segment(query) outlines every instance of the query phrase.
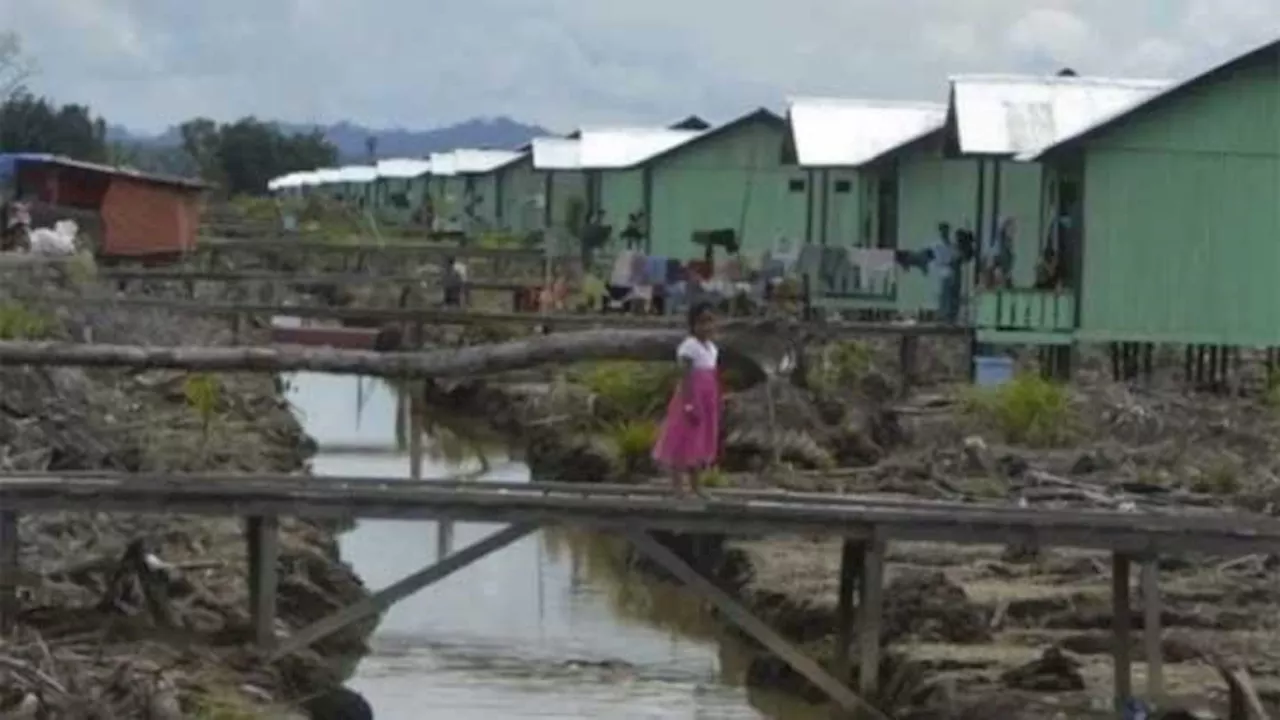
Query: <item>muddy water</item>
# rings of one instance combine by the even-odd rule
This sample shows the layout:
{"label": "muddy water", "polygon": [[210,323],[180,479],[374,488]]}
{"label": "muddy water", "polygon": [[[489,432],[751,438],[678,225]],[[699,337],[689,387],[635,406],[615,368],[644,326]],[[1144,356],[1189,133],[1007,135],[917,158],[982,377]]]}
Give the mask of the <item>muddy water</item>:
{"label": "muddy water", "polygon": [[[816,711],[741,688],[744,654],[736,643],[719,637],[696,601],[680,590],[639,577],[619,566],[619,550],[608,538],[546,529],[492,555],[393,607],[384,617],[372,641],[373,652],[359,666],[351,685],[371,700],[378,720],[497,720],[505,718],[616,719],[663,718],[713,720],[820,717]],[[316,473],[408,478],[408,458],[394,450],[396,400],[390,390],[374,381],[318,375],[292,377],[291,396],[309,433],[322,445],[385,446],[386,452],[321,454],[313,463]],[[342,541],[343,554],[371,589],[379,589],[434,561],[438,553],[435,522],[362,521]],[[527,467],[490,452],[490,472],[480,480],[527,481]],[[442,477],[474,468],[440,458],[441,452],[429,445],[425,476]],[[498,528],[468,523],[454,528],[453,547],[471,543]]]}

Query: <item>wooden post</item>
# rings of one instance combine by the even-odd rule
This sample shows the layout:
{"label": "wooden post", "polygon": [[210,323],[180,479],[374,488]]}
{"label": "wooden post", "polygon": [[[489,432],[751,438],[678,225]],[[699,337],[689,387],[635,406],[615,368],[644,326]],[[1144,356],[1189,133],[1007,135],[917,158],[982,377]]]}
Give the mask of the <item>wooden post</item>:
{"label": "wooden post", "polygon": [[863,550],[859,543],[847,539],[842,545],[837,612],[837,637],[833,667],[837,679],[844,683],[848,683],[851,677],[851,649],[855,618],[855,593],[859,570],[858,563]]}
{"label": "wooden post", "polygon": [[1112,565],[1113,645],[1114,671],[1114,704],[1119,717],[1123,717],[1125,703],[1132,697],[1131,652],[1131,616],[1129,587],[1130,581],[1130,558],[1120,553],[1113,553]]}
{"label": "wooden post", "polygon": [[919,336],[905,331],[900,340],[899,354],[901,379],[900,396],[905,399],[909,394],[914,383],[916,371],[916,361]]}
{"label": "wooden post", "polygon": [[1147,667],[1147,687],[1148,701],[1159,706],[1164,696],[1163,683],[1163,661],[1161,637],[1162,633],[1161,621],[1162,603],[1158,581],[1158,558],[1149,556],[1142,564],[1140,577],[1144,616],[1144,642]]}
{"label": "wooden post", "polygon": [[234,316],[232,322],[232,337],[233,345],[237,346],[242,344],[243,333],[246,329],[247,319],[244,313],[237,312]]}
{"label": "wooden post", "polygon": [[880,639],[882,624],[883,598],[883,578],[885,546],[882,542],[871,542],[862,548],[862,570],[859,588],[858,622],[859,668],[858,692],[864,698],[873,699],[879,691]]}
{"label": "wooden post", "polygon": [[404,578],[353,605],[347,607],[300,630],[279,645],[272,654],[271,661],[296,652],[358,621],[381,612],[398,602],[526,536],[537,527],[532,525],[513,525],[479,541],[437,563]]}
{"label": "wooden post", "polygon": [[453,548],[454,530],[454,521],[449,519],[441,519],[437,521],[437,562],[441,561],[452,553]]}
{"label": "wooden post", "polygon": [[247,543],[248,547],[250,608],[255,640],[260,647],[269,648],[275,644],[275,624],[277,608],[276,601],[278,582],[279,528],[277,516],[251,516],[246,519]]}
{"label": "wooden post", "polygon": [[424,453],[423,444],[423,413],[420,383],[416,381],[408,381],[407,385],[410,396],[407,403],[408,419],[408,448],[411,480],[421,482],[423,478],[423,457]]}
{"label": "wooden post", "polygon": [[18,582],[20,541],[19,536],[19,516],[16,511],[6,510],[0,512],[0,635],[10,638],[17,625],[19,610],[17,590]]}

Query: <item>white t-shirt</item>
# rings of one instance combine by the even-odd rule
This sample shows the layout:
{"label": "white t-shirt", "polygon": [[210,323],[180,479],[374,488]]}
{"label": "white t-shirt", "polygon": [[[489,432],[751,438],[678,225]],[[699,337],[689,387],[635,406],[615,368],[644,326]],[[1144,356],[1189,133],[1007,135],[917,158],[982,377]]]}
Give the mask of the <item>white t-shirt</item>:
{"label": "white t-shirt", "polygon": [[691,361],[695,369],[716,369],[718,361],[718,349],[714,342],[703,342],[690,335],[677,348],[676,355],[678,360],[687,359]]}

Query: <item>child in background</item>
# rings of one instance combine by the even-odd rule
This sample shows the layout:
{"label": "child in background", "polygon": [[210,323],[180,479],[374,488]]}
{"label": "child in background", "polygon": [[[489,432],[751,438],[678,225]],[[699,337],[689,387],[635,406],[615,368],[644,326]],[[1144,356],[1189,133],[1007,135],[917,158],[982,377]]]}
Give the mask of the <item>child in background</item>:
{"label": "child in background", "polygon": [[671,474],[673,489],[677,495],[684,495],[684,480],[687,476],[689,486],[697,495],[704,495],[698,484],[698,472],[714,464],[718,457],[720,421],[720,397],[717,372],[718,348],[713,341],[714,317],[709,304],[699,303],[692,307],[688,315],[689,335],[677,348],[676,357],[684,372],[679,384],[668,405],[666,415],[653,450],[653,456],[658,465]]}

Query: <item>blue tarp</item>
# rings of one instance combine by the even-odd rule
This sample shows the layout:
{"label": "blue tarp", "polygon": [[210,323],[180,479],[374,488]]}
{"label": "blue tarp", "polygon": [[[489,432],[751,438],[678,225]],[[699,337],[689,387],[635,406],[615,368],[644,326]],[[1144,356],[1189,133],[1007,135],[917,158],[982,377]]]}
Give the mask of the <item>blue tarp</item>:
{"label": "blue tarp", "polygon": [[16,167],[19,162],[48,162],[55,159],[55,155],[40,153],[0,153],[0,179],[8,179],[13,177],[16,171]]}

